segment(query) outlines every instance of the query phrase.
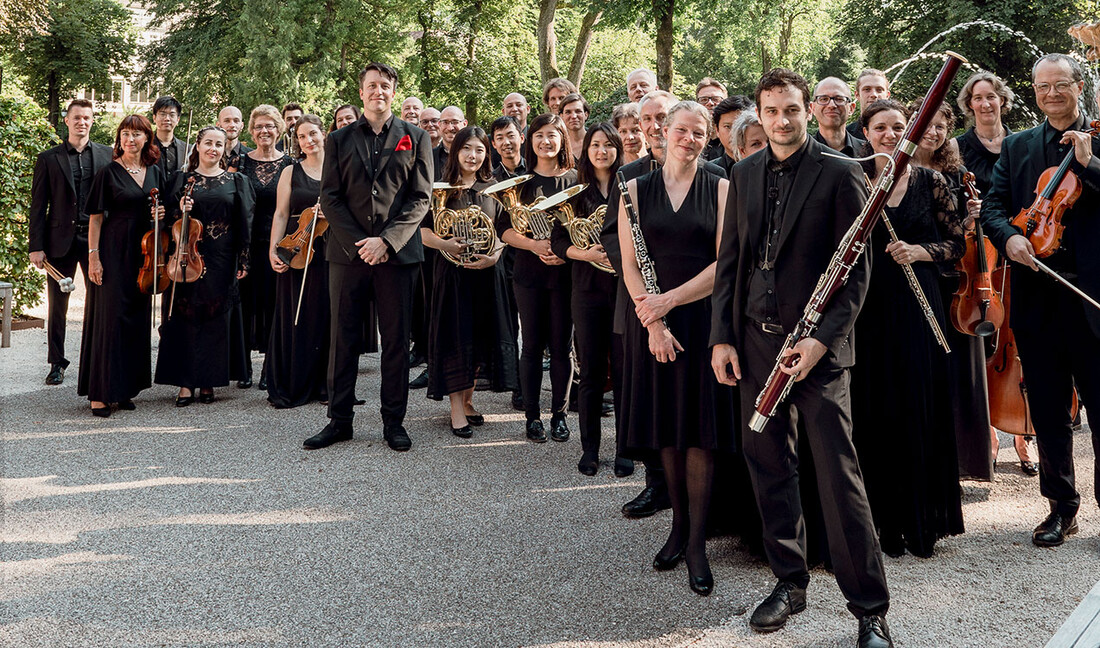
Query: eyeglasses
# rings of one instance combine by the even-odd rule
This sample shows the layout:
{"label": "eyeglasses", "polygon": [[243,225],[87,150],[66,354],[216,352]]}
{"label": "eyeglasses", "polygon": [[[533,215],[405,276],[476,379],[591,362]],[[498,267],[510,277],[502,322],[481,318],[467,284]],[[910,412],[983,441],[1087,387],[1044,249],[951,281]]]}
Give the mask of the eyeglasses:
{"label": "eyeglasses", "polygon": [[461,124],[463,120],[440,120],[439,123],[445,126],[455,126]]}
{"label": "eyeglasses", "polygon": [[261,131],[277,131],[278,129],[276,125],[270,124],[258,124],[253,127],[254,130]]}
{"label": "eyeglasses", "polygon": [[1032,84],[1033,88],[1037,94],[1042,95],[1048,94],[1053,89],[1056,93],[1061,94],[1065,93],[1073,86],[1077,84],[1075,82],[1061,81],[1054,84],[1044,83],[1036,83]]}
{"label": "eyeglasses", "polygon": [[843,96],[816,95],[813,102],[821,106],[826,106],[831,102],[835,103],[837,106],[842,107],[846,106],[854,101],[851,98]]}
{"label": "eyeglasses", "polygon": [[722,99],[716,96],[704,96],[697,99],[698,103],[703,104],[715,104],[720,103]]}
{"label": "eyeglasses", "polygon": [[441,120],[437,119],[422,119],[421,118],[420,123],[425,124],[439,124]]}

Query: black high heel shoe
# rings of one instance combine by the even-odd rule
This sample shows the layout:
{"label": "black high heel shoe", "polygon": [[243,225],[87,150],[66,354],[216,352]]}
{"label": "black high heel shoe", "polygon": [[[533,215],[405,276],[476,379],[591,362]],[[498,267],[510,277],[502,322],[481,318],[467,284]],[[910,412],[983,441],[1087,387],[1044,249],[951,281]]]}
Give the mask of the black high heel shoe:
{"label": "black high heel shoe", "polygon": [[199,403],[208,404],[214,402],[215,398],[212,388],[209,392],[202,390],[200,390],[199,394],[197,399]]}
{"label": "black high heel shoe", "polygon": [[478,413],[476,414],[467,414],[466,416],[468,424],[474,426],[480,426],[484,424],[485,420],[484,415]]}
{"label": "black high heel shoe", "polygon": [[117,403],[118,409],[126,411],[132,411],[136,410],[136,406],[132,400],[125,400]]}
{"label": "black high heel shoe", "polygon": [[196,399],[194,390],[191,390],[191,394],[187,396],[178,396],[175,402],[175,406],[178,408],[186,407],[194,403]]}
{"label": "black high heel shoe", "polygon": [[469,424],[468,424],[460,428],[451,427],[452,434],[460,438],[468,439],[472,437],[472,430]]}
{"label": "black high heel shoe", "polygon": [[111,413],[111,409],[109,405],[99,408],[91,407],[91,411],[94,416],[102,418],[108,418]]}
{"label": "black high heel shoe", "polygon": [[709,596],[713,590],[714,583],[712,574],[707,574],[703,576],[692,575],[689,566],[689,583],[690,587],[693,591],[701,596]]}
{"label": "black high heel shoe", "polygon": [[654,569],[658,571],[669,571],[675,569],[683,559],[686,551],[682,548],[673,555],[668,557],[663,556],[660,552],[654,557],[653,564]]}

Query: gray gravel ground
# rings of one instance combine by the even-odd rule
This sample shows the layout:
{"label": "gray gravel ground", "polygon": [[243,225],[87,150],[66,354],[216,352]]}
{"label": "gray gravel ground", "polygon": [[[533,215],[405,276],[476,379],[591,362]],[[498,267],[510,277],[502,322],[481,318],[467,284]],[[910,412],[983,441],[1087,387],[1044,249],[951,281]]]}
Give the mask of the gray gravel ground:
{"label": "gray gravel ground", "polygon": [[[689,592],[685,568],[658,574],[648,564],[667,532],[668,512],[646,520],[624,520],[617,509],[643,485],[640,475],[616,480],[606,460],[595,479],[578,474],[579,440],[535,446],[522,440],[522,415],[510,409],[506,395],[475,395],[489,422],[466,441],[449,434],[446,406],[412,393],[408,425],[415,447],[405,455],[391,452],[381,440],[377,414],[378,356],[363,358],[355,441],[316,452],[301,451],[301,441],[325,424],[322,405],[276,412],[257,390],[219,389],[215,404],[173,408],[174,389],[157,385],[137,398],[138,410],[96,420],[75,392],[75,364],[61,387],[45,387],[45,333],[34,329],[13,334],[13,348],[0,350],[0,459],[4,505],[0,541],[0,645],[17,647],[94,646],[554,646],[834,647],[855,645],[855,626],[829,573],[814,571],[807,610],[773,636],[756,635],[747,627],[747,615],[774,583],[767,566],[750,558],[735,539],[716,538],[707,545],[717,584],[713,595],[704,599]],[[1022,477],[1006,438],[994,484],[964,482],[966,535],[942,540],[933,559],[886,559],[893,602],[889,620],[899,647],[1043,646],[1098,578],[1100,518],[1092,494],[1092,452],[1086,431],[1075,438],[1082,506],[1081,533],[1059,549],[1033,548],[1028,533],[1047,511],[1035,478]],[[70,323],[69,357],[76,357],[80,323]]]}

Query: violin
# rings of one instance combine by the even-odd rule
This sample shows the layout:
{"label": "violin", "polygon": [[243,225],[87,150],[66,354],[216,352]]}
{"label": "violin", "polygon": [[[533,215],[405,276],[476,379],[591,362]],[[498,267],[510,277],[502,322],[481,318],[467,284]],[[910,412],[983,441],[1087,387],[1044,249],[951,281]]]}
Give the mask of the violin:
{"label": "violin", "polygon": [[[997,251],[991,241],[983,234],[980,220],[975,220],[973,228],[965,234],[965,252],[956,264],[960,277],[959,287],[953,295],[950,307],[950,318],[955,328],[966,335],[985,337],[991,335],[1002,325],[1005,315],[1005,308],[993,285],[990,268],[998,263]],[[964,185],[970,200],[980,200],[980,195],[975,185],[975,175],[967,171],[963,179]]]}
{"label": "violin", "polygon": [[150,192],[150,198],[153,212],[154,228],[144,234],[141,243],[141,249],[143,257],[143,264],[138,274],[138,286],[141,293],[150,295],[161,293],[166,290],[171,282],[166,269],[170,239],[170,233],[160,226],[162,219],[158,213],[160,209],[159,190],[153,187]]}
{"label": "violin", "polygon": [[[1071,208],[1081,195],[1082,187],[1080,180],[1070,169],[1075,157],[1075,150],[1072,146],[1058,167],[1050,167],[1041,174],[1036,187],[1036,198],[1030,206],[1021,210],[1019,214],[1012,220],[1012,224],[1023,232],[1034,248],[1036,257],[1042,258],[1050,256],[1060,248],[1064,227],[1061,222],[1065,212]],[[1100,131],[1100,121],[1092,121],[1088,133],[1093,137]]]}
{"label": "violin", "polygon": [[277,244],[275,252],[279,259],[292,268],[297,269],[304,269],[315,255],[311,250],[313,241],[327,231],[328,225],[319,203],[313,207],[307,208],[299,215],[296,231],[287,235]]}
{"label": "violin", "polygon": [[[173,252],[169,258],[166,271],[172,282],[179,283],[189,283],[197,281],[205,272],[205,263],[197,248],[197,242],[202,239],[203,229],[202,223],[190,215],[191,209],[189,205],[183,209],[182,217],[171,226],[171,237],[175,246]],[[192,197],[196,178],[192,176],[188,178],[183,197],[185,201]]]}
{"label": "violin", "polygon": [[[1004,432],[1016,435],[1033,436],[1035,432],[1031,419],[1027,390],[1023,377],[1022,364],[1020,360],[1008,316],[1010,300],[1009,279],[1010,271],[1008,265],[1004,264],[992,273],[993,284],[1002,286],[1001,297],[1005,311],[1004,319],[995,339],[995,352],[986,362],[990,418],[991,425]],[[1079,409],[1079,399],[1074,388],[1071,405],[1071,417],[1076,417]]]}

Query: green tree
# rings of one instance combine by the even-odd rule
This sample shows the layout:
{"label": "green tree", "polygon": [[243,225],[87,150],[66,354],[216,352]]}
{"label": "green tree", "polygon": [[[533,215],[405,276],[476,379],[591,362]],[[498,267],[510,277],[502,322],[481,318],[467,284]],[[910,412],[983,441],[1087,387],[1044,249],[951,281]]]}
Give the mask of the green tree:
{"label": "green tree", "polygon": [[12,55],[12,60],[18,71],[25,76],[33,97],[46,106],[50,123],[57,127],[61,99],[84,87],[101,89],[110,87],[110,74],[127,68],[135,51],[135,41],[129,10],[115,0],[49,0],[44,31],[25,32]]}

